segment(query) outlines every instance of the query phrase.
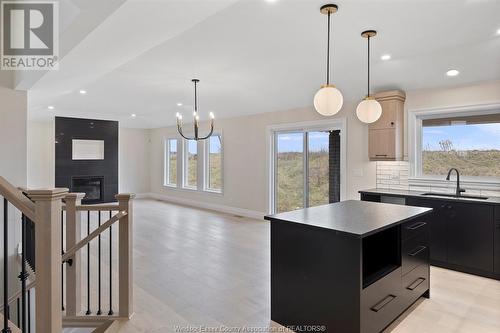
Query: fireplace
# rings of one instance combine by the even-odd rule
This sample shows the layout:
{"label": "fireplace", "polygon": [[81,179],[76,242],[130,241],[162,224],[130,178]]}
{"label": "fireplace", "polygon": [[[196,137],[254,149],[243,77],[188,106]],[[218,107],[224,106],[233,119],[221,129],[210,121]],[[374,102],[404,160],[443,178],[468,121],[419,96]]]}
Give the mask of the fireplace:
{"label": "fireplace", "polygon": [[84,176],[82,177],[72,177],[71,192],[76,192],[85,193],[85,197],[82,199],[82,203],[88,204],[99,203],[104,202],[104,177],[100,176]]}

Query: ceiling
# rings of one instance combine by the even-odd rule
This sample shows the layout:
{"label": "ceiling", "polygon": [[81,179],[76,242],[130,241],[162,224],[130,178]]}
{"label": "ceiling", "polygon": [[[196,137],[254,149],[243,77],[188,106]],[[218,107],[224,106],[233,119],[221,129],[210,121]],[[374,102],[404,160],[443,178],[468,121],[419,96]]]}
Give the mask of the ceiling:
{"label": "ceiling", "polygon": [[[68,44],[58,70],[18,79],[18,89],[29,89],[29,117],[35,120],[49,119],[55,115],[115,119],[124,127],[152,128],[175,124],[175,112],[182,112],[186,118],[192,112],[193,88],[190,78],[196,77],[201,80],[198,91],[200,116],[206,119],[210,111],[223,118],[310,106],[315,92],[325,80],[326,18],[318,12],[323,0],[123,0],[111,1],[104,14],[97,2],[86,9],[86,18],[78,14],[65,31],[73,31],[75,38],[61,37],[61,45]],[[361,30],[374,29],[379,33],[372,41],[372,91],[396,88],[406,90],[455,86],[483,81],[500,79],[500,19],[500,0],[338,0],[339,12],[333,16],[333,60],[332,80],[342,92],[346,100],[358,100],[366,96],[366,40],[360,37]],[[451,78],[444,74],[451,68],[460,70],[460,75]],[[380,59],[382,54],[391,54],[392,59],[386,62]],[[101,19],[96,20],[91,12],[99,12]],[[79,30],[81,26],[87,27],[85,33]],[[88,94],[78,94],[83,88]],[[55,110],[46,109],[50,104]]]}

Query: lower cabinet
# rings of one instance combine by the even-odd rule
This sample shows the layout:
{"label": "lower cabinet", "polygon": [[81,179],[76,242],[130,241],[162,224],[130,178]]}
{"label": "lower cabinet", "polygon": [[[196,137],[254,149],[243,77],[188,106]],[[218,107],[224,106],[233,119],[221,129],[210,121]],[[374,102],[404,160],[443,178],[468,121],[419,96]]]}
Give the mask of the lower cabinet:
{"label": "lower cabinet", "polygon": [[500,206],[496,206],[495,209],[495,231],[494,250],[495,248],[494,257],[494,268],[495,274],[496,274],[500,276]]}
{"label": "lower cabinet", "polygon": [[453,202],[444,200],[408,197],[406,201],[406,205],[434,208],[433,212],[428,219],[430,230],[430,237],[429,241],[431,263],[438,265],[471,273],[489,276],[500,273],[500,207],[478,203]]}
{"label": "lower cabinet", "polygon": [[443,203],[435,200],[422,199],[410,197],[406,199],[406,204],[412,206],[426,207],[434,209],[430,216],[427,217],[430,229],[429,243],[430,245],[430,256],[431,262],[446,262],[448,257],[447,256],[448,236],[447,227],[446,208]]}

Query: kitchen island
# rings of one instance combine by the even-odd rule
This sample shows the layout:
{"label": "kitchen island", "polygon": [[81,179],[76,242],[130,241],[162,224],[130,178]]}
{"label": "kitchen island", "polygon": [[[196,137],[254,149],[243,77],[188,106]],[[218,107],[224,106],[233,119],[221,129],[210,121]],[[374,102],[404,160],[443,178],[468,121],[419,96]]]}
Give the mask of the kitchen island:
{"label": "kitchen island", "polygon": [[332,204],[266,216],[271,222],[271,319],[297,332],[315,330],[346,333],[363,332],[380,332],[400,315],[421,296],[429,297],[429,262],[427,216],[433,209],[349,200]]}

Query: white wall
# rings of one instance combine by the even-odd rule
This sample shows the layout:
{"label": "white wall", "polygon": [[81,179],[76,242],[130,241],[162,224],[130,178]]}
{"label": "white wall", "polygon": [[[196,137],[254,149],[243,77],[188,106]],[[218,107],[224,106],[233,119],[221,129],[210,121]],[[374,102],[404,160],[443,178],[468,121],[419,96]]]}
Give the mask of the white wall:
{"label": "white wall", "polygon": [[120,128],[119,133],[119,192],[124,193],[146,193],[150,191],[150,153],[149,149],[150,143],[150,130]]}
{"label": "white wall", "polygon": [[28,139],[28,156],[27,161],[28,183],[28,188],[49,188],[54,187],[55,179],[55,142],[54,121],[46,122],[28,121],[28,131],[27,135]]}
{"label": "white wall", "polygon": [[14,90],[0,86],[0,175],[16,186],[26,186],[27,181],[27,92]]}
{"label": "white wall", "polygon": [[[150,160],[149,155],[149,130],[141,129],[128,129],[119,127],[119,192],[144,193],[149,192],[149,164]],[[33,188],[54,187],[55,181],[55,132],[54,121],[44,122],[28,121],[28,168],[28,187]]]}
{"label": "white wall", "polygon": [[[272,125],[307,121],[331,119],[322,117],[310,107],[292,110],[275,112],[228,119],[217,119],[216,124],[223,136],[224,162],[224,194],[201,193],[185,190],[174,189],[163,186],[163,151],[164,139],[170,137],[178,137],[175,127],[162,128],[151,130],[151,191],[157,194],[174,198],[179,201],[194,200],[205,206],[222,205],[262,213],[268,213],[268,192],[267,126]],[[346,197],[350,199],[359,199],[357,191],[361,189],[371,188],[375,186],[375,163],[368,161],[367,140],[368,133],[367,126],[363,124],[355,117],[355,104],[347,103],[335,118],[343,117],[347,118],[347,190]],[[355,176],[354,171],[362,170],[362,176]]]}

